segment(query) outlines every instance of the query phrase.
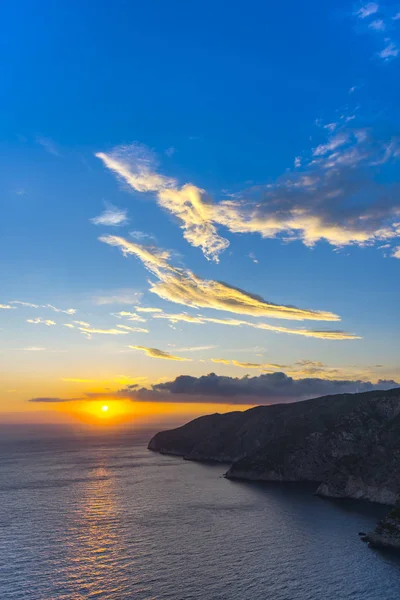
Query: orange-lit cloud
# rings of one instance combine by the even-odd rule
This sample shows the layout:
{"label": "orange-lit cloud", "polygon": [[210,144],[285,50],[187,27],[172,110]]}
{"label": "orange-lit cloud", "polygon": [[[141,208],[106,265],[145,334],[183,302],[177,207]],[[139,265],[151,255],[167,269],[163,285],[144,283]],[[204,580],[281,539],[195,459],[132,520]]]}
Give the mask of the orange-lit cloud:
{"label": "orange-lit cloud", "polygon": [[152,247],[148,247],[133,243],[121,237],[108,235],[100,237],[101,241],[113,246],[119,247],[125,255],[132,254],[139,258],[150,272],[158,278],[159,282],[151,283],[150,291],[162,298],[176,303],[194,307],[202,307],[242,314],[296,320],[339,321],[339,317],[331,312],[297,308],[293,306],[275,304],[265,300],[260,296],[245,291],[222,282],[202,279],[189,270],[171,266],[168,261],[171,253]]}
{"label": "orange-lit cloud", "polygon": [[238,327],[247,326],[252,328],[265,330],[275,332],[329,340],[340,340],[363,339],[353,334],[340,330],[311,330],[303,328],[289,328],[281,326],[276,326],[265,323],[252,322],[236,319],[229,319],[205,317],[201,315],[193,316],[183,313],[171,314],[163,313],[152,316],[153,318],[162,319],[167,319],[172,323],[176,323],[181,321],[190,323],[199,324],[211,323]]}
{"label": "orange-lit cloud", "polygon": [[145,352],[150,358],[164,359],[176,361],[190,361],[191,359],[186,358],[173,355],[167,352],[160,350],[156,348],[152,348],[141,346],[135,346],[129,345],[128,348],[135,350],[139,350]]}

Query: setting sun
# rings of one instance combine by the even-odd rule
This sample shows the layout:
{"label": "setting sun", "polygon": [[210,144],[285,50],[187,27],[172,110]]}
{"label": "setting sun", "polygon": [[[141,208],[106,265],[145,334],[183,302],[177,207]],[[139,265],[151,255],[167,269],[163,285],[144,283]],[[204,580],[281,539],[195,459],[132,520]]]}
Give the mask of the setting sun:
{"label": "setting sun", "polygon": [[107,412],[109,410],[109,406],[107,405],[103,405],[101,408],[101,409],[103,412]]}

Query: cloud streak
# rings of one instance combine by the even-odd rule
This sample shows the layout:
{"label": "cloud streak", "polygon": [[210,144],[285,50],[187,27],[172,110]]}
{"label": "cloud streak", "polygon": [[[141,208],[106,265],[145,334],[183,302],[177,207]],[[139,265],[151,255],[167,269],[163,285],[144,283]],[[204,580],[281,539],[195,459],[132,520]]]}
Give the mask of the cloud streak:
{"label": "cloud streak", "polygon": [[176,361],[190,361],[191,359],[186,358],[173,355],[169,353],[156,348],[152,348],[141,346],[135,346],[131,345],[127,347],[133,350],[138,350],[144,352],[148,356],[152,358],[169,360]]}
{"label": "cloud streak", "polygon": [[229,242],[218,234],[212,218],[213,210],[213,203],[204,190],[190,183],[180,186],[175,179],[161,175],[155,170],[156,162],[154,157],[143,145],[134,144],[129,146],[118,147],[108,153],[101,152],[96,154],[110,170],[114,172],[118,178],[137,192],[156,192],[159,205],[174,215],[180,221],[184,237],[190,244],[196,247],[200,247],[207,258],[218,261],[218,255],[229,246]]}
{"label": "cloud streak", "polygon": [[30,324],[43,324],[47,326],[53,326],[57,324],[54,321],[46,319],[44,319],[40,317],[37,317],[33,319],[27,319],[26,322]]}
{"label": "cloud streak", "polygon": [[121,226],[126,224],[130,221],[127,216],[127,209],[120,209],[112,204],[110,203],[105,203],[106,208],[103,213],[96,217],[89,220],[95,225],[112,226]]}
{"label": "cloud streak", "polygon": [[145,328],[131,327],[132,326],[122,325],[118,324],[117,327],[126,331],[131,332],[145,333],[149,333],[149,330]]}
{"label": "cloud streak", "polygon": [[276,326],[265,323],[253,322],[237,319],[230,319],[206,317],[202,315],[191,316],[185,313],[179,313],[173,314],[163,313],[152,316],[156,319],[166,319],[172,323],[184,322],[196,324],[203,324],[210,323],[238,327],[249,327],[269,331],[315,338],[319,339],[338,340],[363,339],[354,334],[339,330],[311,330],[304,328],[289,328],[281,326]]}
{"label": "cloud streak", "polygon": [[[217,227],[223,226],[233,233],[256,233],[265,238],[282,238],[285,242],[299,240],[311,248],[318,242],[325,241],[335,247],[354,245],[363,246],[400,236],[399,209],[395,192],[389,185],[375,182],[372,177],[373,170],[400,157],[400,139],[388,137],[376,138],[371,130],[343,126],[337,130],[337,125],[328,131],[328,138],[314,149],[302,168],[285,174],[272,184],[245,190],[232,199],[214,202],[204,190],[190,183],[179,186],[176,180],[157,173],[153,155],[142,158],[143,147],[132,146],[117,148],[108,153],[99,153],[95,155],[122,180],[137,192],[152,192],[156,194],[158,204],[179,220],[185,238],[192,246],[200,247],[207,258],[218,261],[218,256],[229,246],[229,242],[218,234]],[[388,57],[396,52],[391,42],[381,53]],[[361,196],[365,203],[353,201]]]}
{"label": "cloud streak", "polygon": [[133,255],[140,259],[148,270],[158,278],[158,282],[151,282],[150,291],[154,293],[163,299],[193,307],[201,307],[258,317],[262,316],[282,319],[297,320],[338,321],[339,317],[331,312],[297,308],[293,306],[275,304],[267,301],[260,296],[218,281],[202,279],[189,270],[171,266],[168,260],[170,256],[169,252],[152,247],[139,245],[117,236],[101,236],[100,241],[119,248],[126,255]]}

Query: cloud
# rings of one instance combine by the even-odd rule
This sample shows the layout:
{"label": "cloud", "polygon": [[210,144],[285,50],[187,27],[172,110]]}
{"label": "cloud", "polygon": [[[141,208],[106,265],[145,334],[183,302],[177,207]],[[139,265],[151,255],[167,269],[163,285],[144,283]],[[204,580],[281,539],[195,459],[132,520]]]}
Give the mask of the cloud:
{"label": "cloud", "polygon": [[110,203],[105,203],[106,209],[102,214],[97,217],[90,219],[91,222],[96,225],[113,226],[121,226],[127,224],[129,220],[127,216],[127,209],[120,209],[112,204]]}
{"label": "cloud", "polygon": [[13,309],[14,309],[16,308],[8,304],[0,304],[0,309],[8,310]]}
{"label": "cloud", "polygon": [[394,249],[392,256],[395,258],[396,258],[400,259],[400,246],[399,246],[395,248]]}
{"label": "cloud", "polygon": [[104,329],[89,327],[79,327],[78,330],[86,334],[91,334],[112,335],[123,335],[128,334],[128,331],[123,331],[119,329],[112,328],[108,329]]}
{"label": "cloud", "polygon": [[156,240],[155,236],[151,235],[151,234],[140,231],[132,231],[128,234],[135,240],[143,242],[145,240],[152,243],[156,242]]}
{"label": "cloud", "polygon": [[36,397],[28,400],[28,402],[35,403],[59,403],[75,401],[84,400],[87,398],[68,398],[64,399],[59,397]]}
{"label": "cloud", "polygon": [[370,28],[376,31],[384,31],[386,28],[386,26],[383,20],[381,19],[377,19],[373,21],[369,24],[369,26]]}
{"label": "cloud", "polygon": [[399,53],[399,49],[395,43],[390,40],[386,40],[387,44],[383,50],[379,53],[380,58],[387,60],[397,57]]}
{"label": "cloud", "polygon": [[84,378],[66,377],[62,378],[62,381],[70,383],[84,383],[107,384],[121,384],[125,385],[129,388],[135,388],[139,386],[139,382],[143,386],[143,382],[148,378],[145,376],[141,376],[133,377],[121,375],[111,379],[101,380]]}
{"label": "cloud", "polygon": [[136,306],[135,308],[137,312],[154,313],[161,313],[162,311],[162,309],[158,308],[146,307]]}
{"label": "cloud", "polygon": [[258,264],[259,261],[258,260],[255,256],[253,252],[250,252],[249,255],[248,255],[251,260],[256,264]]}
{"label": "cloud", "polygon": [[57,324],[55,322],[51,320],[47,320],[40,317],[37,317],[33,319],[27,319],[26,322],[32,324],[43,324],[47,326],[53,326]]}
{"label": "cloud", "polygon": [[[374,170],[400,157],[400,143],[398,138],[375,134],[370,129],[353,128],[335,123],[335,128],[326,130],[328,138],[312,150],[310,157],[302,162],[303,166],[283,175],[272,184],[254,187],[234,195],[233,199],[214,202],[204,190],[190,183],[179,186],[175,180],[157,173],[153,158],[146,159],[144,171],[141,158],[136,155],[135,146],[118,148],[107,154],[101,153],[97,155],[135,191],[155,192],[158,204],[179,220],[185,238],[192,246],[200,247],[207,258],[218,261],[218,256],[229,246],[229,242],[218,234],[217,227],[222,226],[232,233],[256,233],[265,238],[279,238],[286,242],[298,240],[311,247],[323,240],[336,247],[351,245],[363,246],[400,235],[398,221],[400,212],[395,191],[388,183],[379,183],[373,178]],[[397,51],[392,42],[381,52],[382,59],[394,56]]]}
{"label": "cloud", "polygon": [[130,332],[149,333],[149,330],[144,328],[130,327],[132,326],[122,325],[117,325],[117,327],[126,331]]}
{"label": "cloud", "polygon": [[301,171],[289,172],[269,186],[258,187],[245,191],[235,200],[221,202],[215,207],[217,221],[234,233],[258,233],[264,238],[280,238],[287,242],[298,240],[310,248],[319,242],[324,241],[335,247],[372,245],[379,241],[391,239],[400,236],[399,216],[400,210],[397,199],[398,189],[388,184],[380,183],[373,178],[374,171],[387,163],[395,161],[400,155],[399,139],[393,138],[377,141],[368,129],[354,129],[331,134],[325,142],[316,147],[310,160]]}
{"label": "cloud", "polygon": [[140,145],[134,144],[130,146],[120,146],[108,153],[96,153],[97,157],[124,182],[134,190],[140,192],[157,192],[158,204],[179,219],[186,240],[195,247],[200,247],[207,258],[218,261],[218,254],[229,246],[229,242],[218,235],[215,227],[212,222],[212,216],[213,206],[205,191],[190,183],[179,186],[176,180],[157,173],[155,158],[146,148]]}
{"label": "cloud", "polygon": [[164,359],[176,361],[190,361],[191,359],[175,356],[167,352],[160,350],[156,348],[150,348],[142,346],[131,346],[131,345],[127,347],[134,350],[139,350],[145,352],[150,358]]}
{"label": "cloud", "polygon": [[57,146],[53,140],[47,137],[39,136],[36,137],[36,142],[40,145],[49,153],[56,156],[60,156],[60,153]]}
{"label": "cloud", "polygon": [[233,362],[229,359],[224,359],[220,358],[220,359],[215,358],[210,360],[213,362],[219,364],[229,365]]}
{"label": "cloud", "polygon": [[189,352],[206,351],[212,349],[214,349],[218,346],[212,345],[207,345],[203,346],[197,346],[191,347],[177,348],[176,350],[179,352]]}
{"label": "cloud", "polygon": [[77,312],[76,309],[71,308],[63,310],[64,309],[60,309],[50,304],[46,304],[48,305],[43,305],[40,307],[44,308],[48,308],[52,310],[57,313],[62,313],[66,314],[71,315],[75,314]]}
{"label": "cloud", "polygon": [[88,322],[82,321],[75,321],[73,322],[77,325],[79,325],[83,327],[90,327],[90,324]]}
{"label": "cloud", "polygon": [[11,301],[10,304],[17,304],[24,307],[35,308],[35,309],[39,308],[39,305],[27,302],[16,300],[18,301]]}
{"label": "cloud", "polygon": [[[385,61],[392,59],[398,56],[399,50],[396,43],[386,37],[384,40],[386,44],[384,49],[378,53],[378,56]],[[365,19],[373,15],[376,15],[380,8],[378,4],[374,3],[368,3],[359,9],[355,14],[361,19]],[[380,34],[381,34],[387,30],[387,24],[382,17],[378,17],[369,22],[368,28]],[[397,15],[391,18],[391,20],[397,20]]]}
{"label": "cloud", "polygon": [[334,135],[328,140],[328,142],[320,145],[313,150],[313,156],[323,156],[336,150],[340,147],[346,144],[349,140],[349,133],[344,131]]}
{"label": "cloud", "polygon": [[27,351],[36,352],[44,351],[47,349],[43,347],[27,347],[22,349],[25,351]]}
{"label": "cloud", "polygon": [[140,300],[142,296],[142,293],[136,291],[128,288],[114,290],[111,292],[92,297],[93,302],[98,305],[108,305],[112,304],[131,305],[137,304]]}
{"label": "cloud", "polygon": [[281,326],[276,326],[265,323],[253,322],[237,319],[230,319],[206,317],[200,314],[193,316],[186,313],[177,313],[175,314],[163,313],[154,315],[153,318],[158,319],[166,319],[175,324],[179,322],[186,322],[196,324],[202,324],[211,323],[215,324],[239,327],[245,326],[257,329],[261,329],[278,333],[283,333],[321,339],[336,340],[362,339],[358,336],[341,330],[311,330],[303,328],[289,328]]}
{"label": "cloud", "polygon": [[261,296],[250,293],[222,282],[202,279],[189,270],[171,266],[168,261],[170,253],[153,247],[149,247],[138,245],[118,236],[102,236],[99,241],[120,248],[124,255],[133,254],[142,261],[145,266],[160,281],[151,283],[150,291],[156,294],[163,299],[188,306],[209,308],[241,314],[246,314],[257,317],[263,316],[284,319],[299,320],[336,321],[340,320],[338,316],[330,312],[298,308],[293,306],[274,304],[265,300]]}
{"label": "cloud", "polygon": [[111,315],[117,318],[127,318],[128,321],[144,322],[148,321],[146,319],[135,313],[127,311],[121,311],[117,313],[111,313]]}
{"label": "cloud", "polygon": [[220,359],[211,359],[212,362],[222,364],[229,366],[236,366],[241,368],[250,369],[254,369],[265,370],[272,371],[270,370],[276,371],[279,369],[286,368],[286,365],[273,364],[265,363],[253,363],[244,361],[240,361],[232,359],[224,359],[218,358]]}
{"label": "cloud", "polygon": [[157,314],[152,317],[158,319],[165,319],[169,321],[174,324],[181,322],[185,322],[197,324],[204,324],[206,321],[202,315],[194,316],[190,315],[186,313],[160,313],[162,314]]}
{"label": "cloud", "polygon": [[355,13],[359,18],[364,19],[378,12],[379,8],[379,4],[372,2],[370,2],[364,5]]}
{"label": "cloud", "polygon": [[96,157],[102,160],[106,167],[115,173],[122,183],[128,184],[130,187],[139,192],[152,192],[175,186],[175,180],[157,173],[155,169],[156,162],[154,154],[146,147],[140,144],[133,144],[129,145],[125,145],[114,148],[111,152],[107,153],[100,152],[95,154]]}
{"label": "cloud", "polygon": [[335,367],[329,366],[319,361],[314,361],[307,359],[302,359],[297,361],[291,365],[272,363],[249,362],[223,358],[211,359],[212,362],[229,366],[234,366],[245,369],[256,369],[264,373],[285,372],[286,375],[297,379],[307,377],[317,377],[320,379],[334,381],[338,380],[343,381],[347,380],[352,381],[368,381],[374,377],[376,369],[382,367],[382,365],[375,365],[371,367],[358,367],[354,366],[346,367]]}
{"label": "cloud", "polygon": [[297,379],[287,376],[283,371],[251,377],[236,378],[216,375],[214,372],[204,376],[197,377],[182,375],[171,381],[154,385],[151,390],[142,389],[135,392],[128,389],[120,391],[120,396],[130,397],[135,400],[141,400],[165,402],[188,402],[192,396],[192,402],[211,402],[246,404],[266,404],[278,402],[287,402],[333,394],[352,393],[397,387],[400,383],[390,380],[380,380],[376,383],[365,381],[338,380],[332,381],[319,378],[303,378]]}
{"label": "cloud", "polygon": [[15,304],[21,306],[21,307],[38,309],[39,308],[50,309],[57,313],[62,313],[66,314],[71,315],[75,314],[77,312],[76,309],[71,308],[67,309],[61,309],[54,306],[50,304],[39,305],[28,302],[27,302],[16,300],[10,302],[10,304],[15,305]]}
{"label": "cloud", "polygon": [[72,324],[68,323],[66,324],[62,324],[66,327],[72,329],[73,329],[76,327]]}

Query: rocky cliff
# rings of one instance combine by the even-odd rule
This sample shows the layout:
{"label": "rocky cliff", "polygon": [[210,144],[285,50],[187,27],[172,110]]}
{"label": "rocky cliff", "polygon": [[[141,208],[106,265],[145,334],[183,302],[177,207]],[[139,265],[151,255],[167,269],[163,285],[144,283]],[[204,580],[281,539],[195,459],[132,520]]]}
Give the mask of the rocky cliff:
{"label": "rocky cliff", "polygon": [[[178,455],[191,460],[210,460],[230,463],[226,478],[265,481],[316,481],[317,494],[325,497],[365,499],[385,504],[394,505],[400,493],[400,387],[392,390],[330,396],[295,403],[256,407],[243,412],[211,415],[199,418],[179,428],[158,433],[149,443],[149,449],[168,454]],[[394,533],[393,523],[399,518],[400,510],[396,510],[387,523]],[[370,543],[377,539],[370,534]],[[380,524],[382,531],[387,525]]]}

